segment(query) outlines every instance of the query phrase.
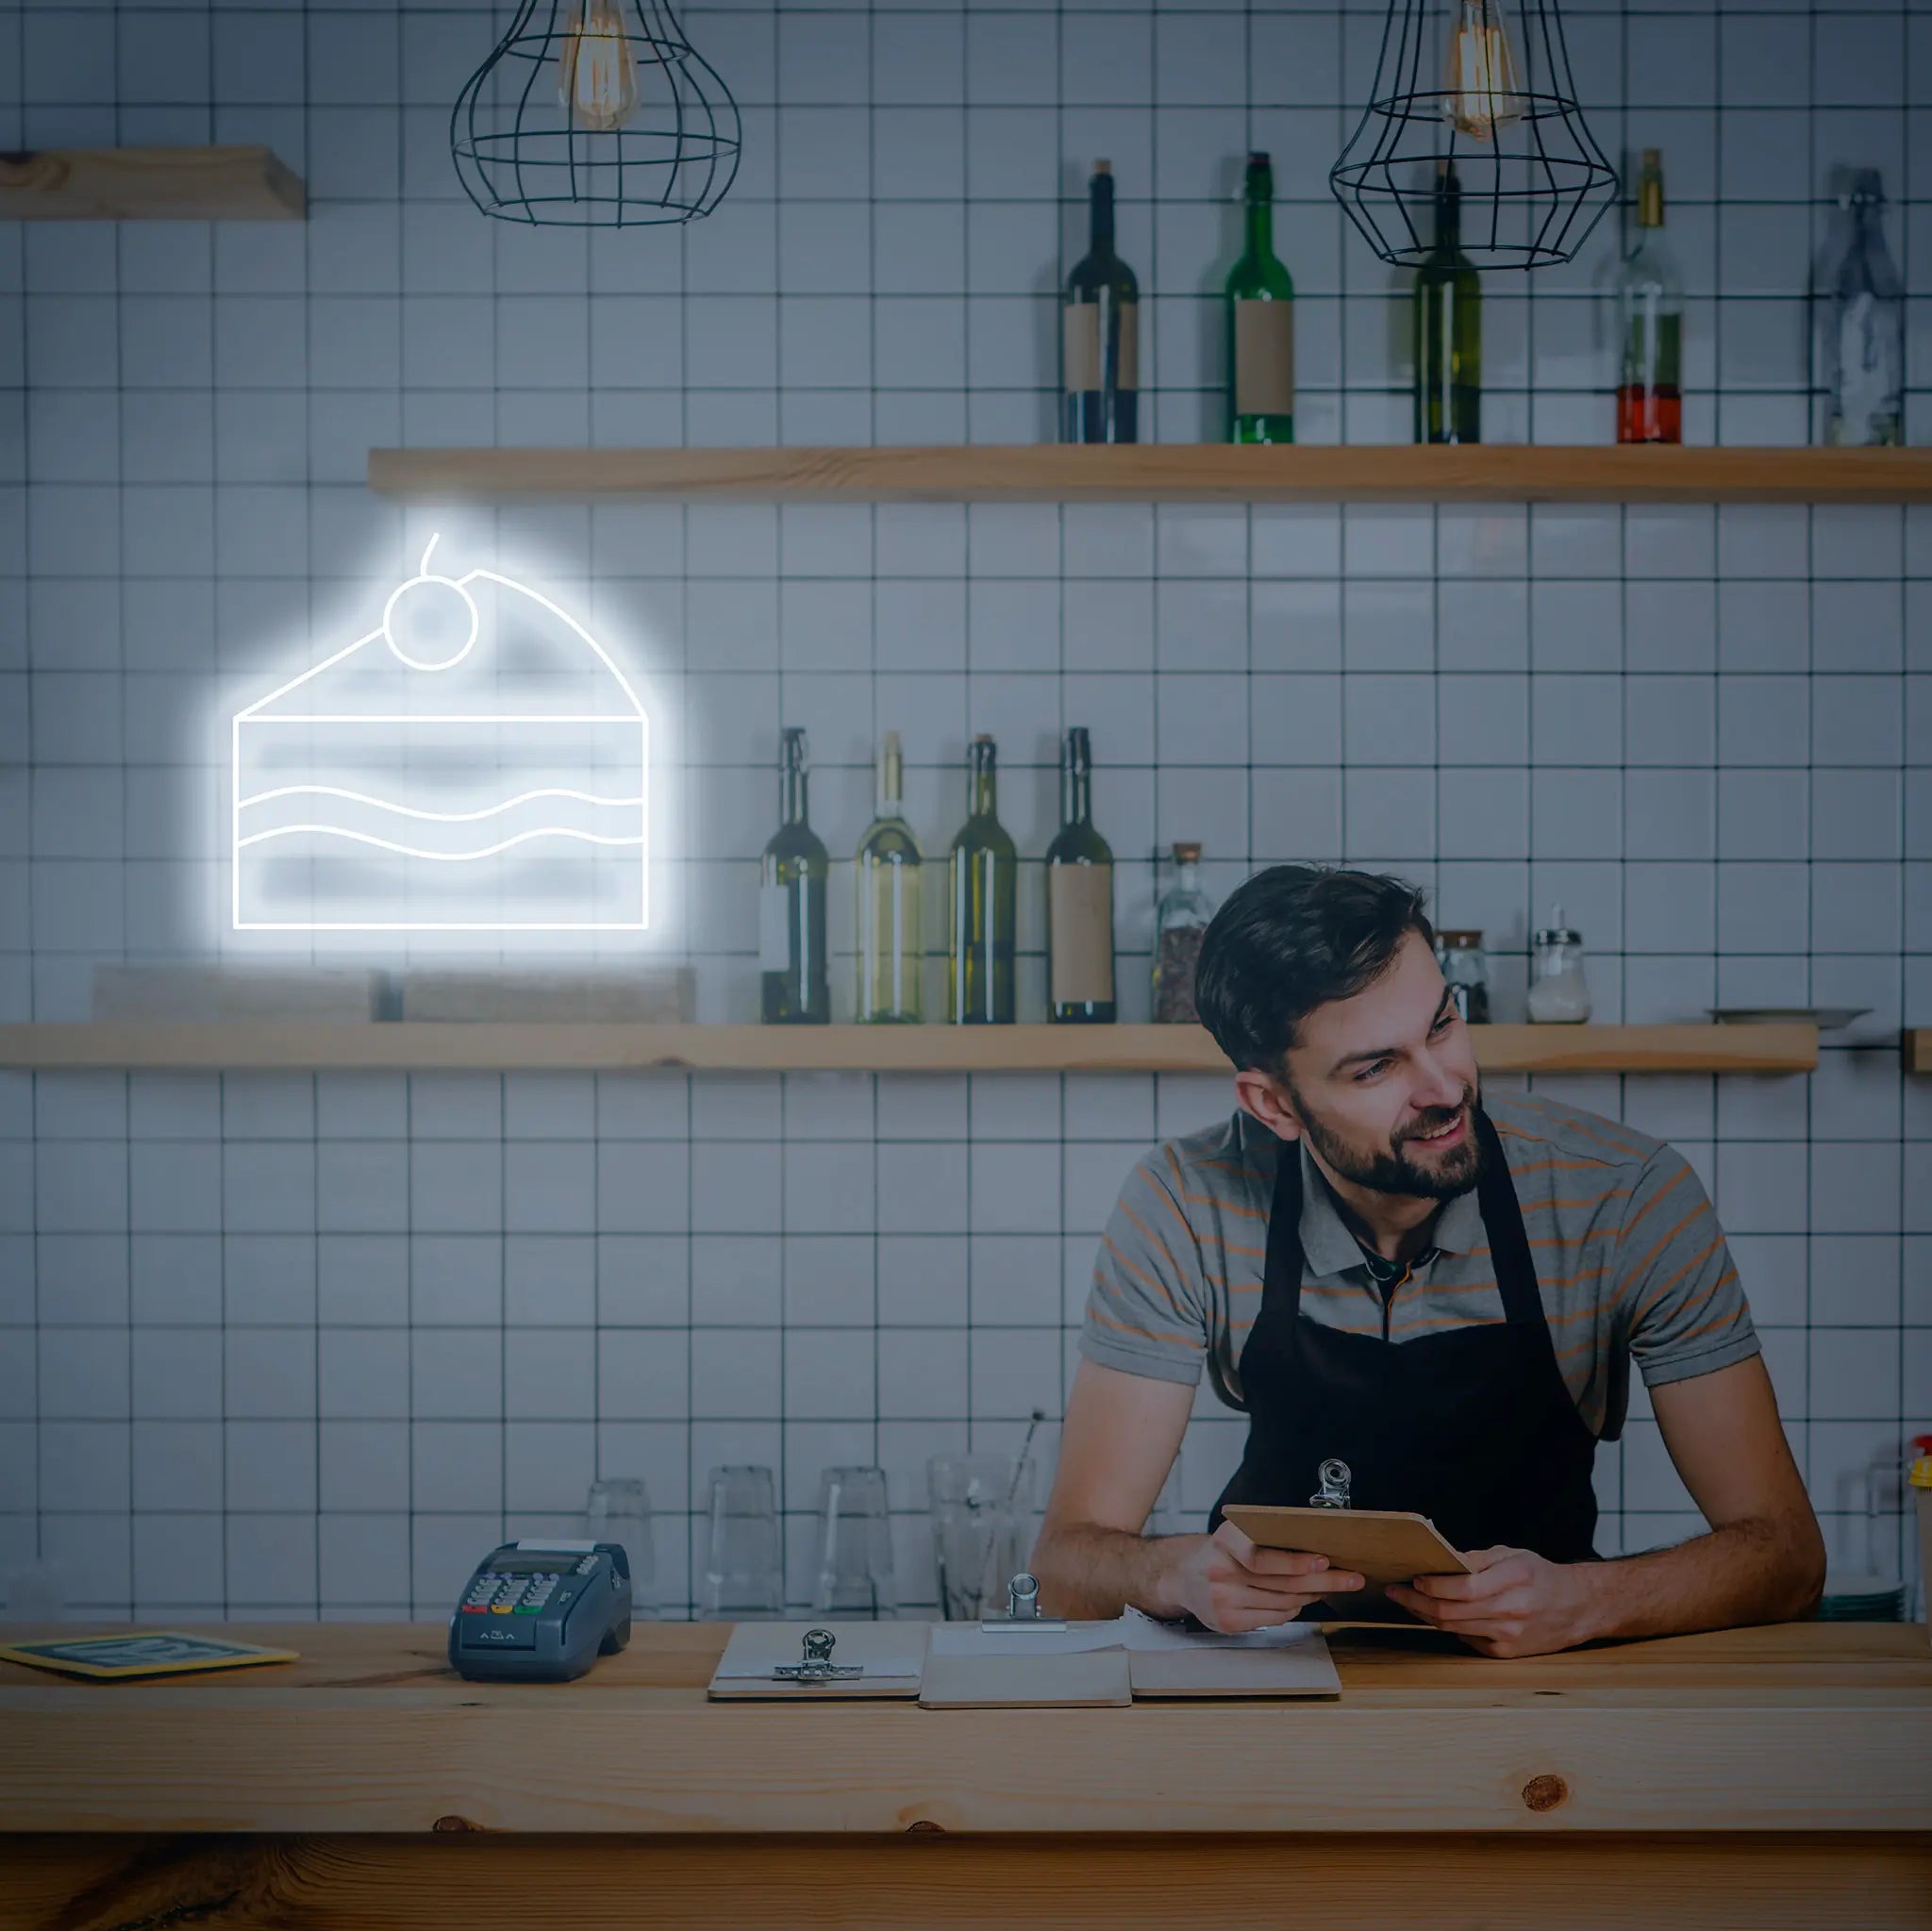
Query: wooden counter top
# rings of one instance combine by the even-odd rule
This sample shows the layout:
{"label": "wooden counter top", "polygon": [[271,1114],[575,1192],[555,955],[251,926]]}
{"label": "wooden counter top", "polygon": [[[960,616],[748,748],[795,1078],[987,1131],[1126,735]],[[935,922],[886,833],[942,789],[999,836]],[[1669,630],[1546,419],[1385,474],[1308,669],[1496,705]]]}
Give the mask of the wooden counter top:
{"label": "wooden counter top", "polygon": [[0,1663],[0,1831],[386,1833],[462,1830],[548,1833],[973,1832],[1932,1831],[1932,1648],[1922,1626],[1786,1624],[1503,1662],[1378,1634],[1338,1634],[1339,1704],[1143,1704],[1123,1710],[924,1712],[910,1705],[712,1706],[703,1692],[725,1633],[721,1625],[641,1625],[630,1649],[573,1686],[482,1686],[464,1683],[443,1666],[441,1625],[302,1625],[225,1631],[304,1651],[301,1662],[253,1672],[120,1684],[76,1682]]}

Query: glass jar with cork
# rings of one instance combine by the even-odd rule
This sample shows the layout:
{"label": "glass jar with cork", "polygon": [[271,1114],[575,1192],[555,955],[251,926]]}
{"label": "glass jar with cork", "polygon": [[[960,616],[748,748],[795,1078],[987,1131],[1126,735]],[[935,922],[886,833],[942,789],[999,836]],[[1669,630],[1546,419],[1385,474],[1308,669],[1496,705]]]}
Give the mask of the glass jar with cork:
{"label": "glass jar with cork", "polygon": [[1482,930],[1442,928],[1437,932],[1436,956],[1446,985],[1454,998],[1458,1012],[1467,1024],[1490,1024],[1491,1016],[1488,968]]}
{"label": "glass jar with cork", "polygon": [[1171,847],[1177,873],[1174,885],[1160,901],[1157,914],[1152,979],[1154,1021],[1164,1024],[1198,1024],[1194,994],[1196,971],[1203,941],[1215,908],[1200,883],[1201,843],[1184,841]]}

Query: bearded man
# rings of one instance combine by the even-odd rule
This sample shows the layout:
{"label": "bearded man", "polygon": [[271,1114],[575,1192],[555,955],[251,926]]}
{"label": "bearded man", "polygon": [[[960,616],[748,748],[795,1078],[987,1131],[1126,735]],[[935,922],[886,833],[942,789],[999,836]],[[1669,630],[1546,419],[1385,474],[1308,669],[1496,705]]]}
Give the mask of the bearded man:
{"label": "bearded man", "polygon": [[[1680,1153],[1629,1127],[1543,1097],[1481,1094],[1473,1039],[1440,972],[1421,893],[1398,880],[1357,872],[1278,865],[1244,882],[1211,924],[1199,961],[1196,1000],[1203,1021],[1236,1068],[1234,1118],[1156,1148],[1129,1176],[1100,1247],[1052,1497],[1034,1557],[1045,1606],[1064,1616],[1113,1616],[1125,1605],[1237,1633],[1308,1615],[1419,1618],[1497,1657],[1546,1653],[1593,1640],[1659,1635],[1796,1617],[1814,1605],[1824,1582],[1824,1542],[1786,1440],[1737,1273],[1706,1191]],[[1331,1458],[1347,1467],[1352,1506],[1427,1515],[1474,1573],[1417,1578],[1374,1596],[1316,1554],[1257,1547],[1220,1515],[1228,1503],[1307,1505]],[[1606,1561],[1595,1553],[1594,1449],[1621,1433],[1636,1362],[1666,1447],[1708,1531],[1673,1547]],[[1249,1415],[1247,1447],[1204,1533],[1148,1539],[1141,1532],[1184,1434],[1204,1367],[1221,1399]]]}

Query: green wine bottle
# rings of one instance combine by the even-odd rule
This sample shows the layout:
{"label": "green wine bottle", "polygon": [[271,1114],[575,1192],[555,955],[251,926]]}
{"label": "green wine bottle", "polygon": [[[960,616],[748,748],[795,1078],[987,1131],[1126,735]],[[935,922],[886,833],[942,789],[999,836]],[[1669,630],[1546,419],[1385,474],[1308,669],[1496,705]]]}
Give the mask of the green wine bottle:
{"label": "green wine bottle", "polygon": [[919,1023],[923,1013],[922,861],[917,842],[903,815],[902,749],[897,732],[886,733],[878,760],[875,817],[857,851],[858,981],[856,1016],[860,1023]]}
{"label": "green wine bottle", "polygon": [[808,820],[807,738],[802,728],[785,728],[781,745],[781,824],[765,847],[761,861],[758,921],[762,1021],[768,1024],[826,1024],[830,1018],[826,924],[828,859],[824,845],[810,830]]}
{"label": "green wine bottle", "polygon": [[1088,729],[1074,726],[1066,733],[1061,768],[1061,828],[1048,848],[1046,861],[1049,1018],[1056,1023],[1114,1023],[1116,1016],[1113,940],[1113,854],[1092,824],[1091,744]]}
{"label": "green wine bottle", "polygon": [[1439,172],[1435,196],[1436,243],[1417,271],[1412,306],[1415,371],[1414,438],[1418,443],[1475,443],[1480,441],[1481,358],[1481,278],[1460,249],[1461,189],[1452,161]]}
{"label": "green wine bottle", "polygon": [[1138,440],[1138,283],[1133,272],[1115,253],[1114,184],[1108,160],[1096,160],[1090,186],[1090,250],[1070,273],[1062,298],[1062,347],[1063,368],[1062,441],[1067,442],[1132,443]]}
{"label": "green wine bottle", "polygon": [[1272,251],[1273,174],[1268,153],[1257,151],[1249,155],[1244,182],[1244,250],[1227,275],[1225,290],[1229,441],[1238,443],[1291,443],[1294,439],[1293,282],[1288,271]]}
{"label": "green wine bottle", "polygon": [[995,748],[992,738],[980,735],[971,746],[969,817],[951,845],[948,965],[948,1022],[955,1024],[1012,1024],[1015,1018],[1016,891],[1017,857],[1015,845],[997,819]]}

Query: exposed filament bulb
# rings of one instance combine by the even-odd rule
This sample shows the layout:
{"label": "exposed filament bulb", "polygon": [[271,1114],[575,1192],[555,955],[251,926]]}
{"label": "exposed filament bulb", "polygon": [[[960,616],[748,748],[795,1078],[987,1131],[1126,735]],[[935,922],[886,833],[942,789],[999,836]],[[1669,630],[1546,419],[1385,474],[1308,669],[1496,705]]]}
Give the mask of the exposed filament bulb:
{"label": "exposed filament bulb", "polygon": [[1493,141],[1497,129],[1520,121],[1526,106],[1518,76],[1515,54],[1500,0],[1451,0],[1443,112],[1457,131],[1478,141]]}
{"label": "exposed filament bulb", "polygon": [[639,97],[637,64],[617,0],[585,0],[574,9],[563,34],[558,61],[558,99],[574,125],[596,131],[609,131],[625,125],[636,112]]}

